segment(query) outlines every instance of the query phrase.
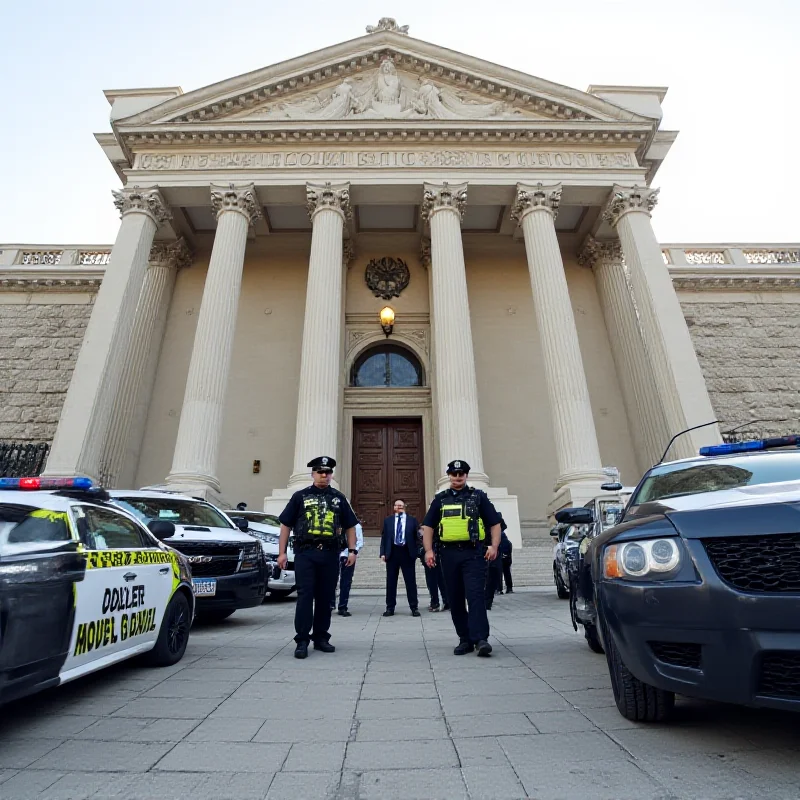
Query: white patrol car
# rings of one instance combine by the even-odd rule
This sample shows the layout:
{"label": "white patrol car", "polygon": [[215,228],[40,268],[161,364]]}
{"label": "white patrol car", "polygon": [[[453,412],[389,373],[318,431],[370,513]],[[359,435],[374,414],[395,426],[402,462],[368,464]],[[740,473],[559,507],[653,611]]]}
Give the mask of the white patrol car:
{"label": "white patrol car", "polygon": [[267,590],[268,570],[259,541],[236,527],[226,515],[214,506],[202,500],[174,492],[147,490],[114,490],[110,492],[111,502],[149,526],[156,522],[165,521],[174,524],[174,534],[165,542],[186,557],[191,567],[193,584],[197,605],[197,617],[199,621],[217,622],[227,618],[238,609],[254,607],[262,603]]}
{"label": "white patrol car", "polygon": [[[190,574],[186,561],[137,520],[107,503],[108,494],[89,479],[0,478],[0,704],[63,683],[144,652],[153,665],[172,665],[181,659],[186,649],[195,606]],[[173,526],[162,523],[155,532],[162,536],[175,532]]]}
{"label": "white patrol car", "polygon": [[246,520],[247,526],[242,528],[261,542],[267,561],[275,562],[271,572],[268,584],[269,591],[271,596],[278,599],[287,597],[296,589],[294,566],[294,557],[291,534],[287,548],[287,569],[282,570],[276,564],[279,551],[280,522],[278,518],[264,512],[260,512],[236,509],[225,512],[236,524],[240,525],[239,520]]}

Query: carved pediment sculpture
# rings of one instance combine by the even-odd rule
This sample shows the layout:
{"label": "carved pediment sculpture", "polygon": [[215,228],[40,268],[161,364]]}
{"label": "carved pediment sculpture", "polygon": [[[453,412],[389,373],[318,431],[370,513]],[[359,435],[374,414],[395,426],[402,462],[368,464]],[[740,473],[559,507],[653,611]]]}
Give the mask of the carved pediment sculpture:
{"label": "carved pediment sculpture", "polygon": [[293,101],[284,101],[257,108],[240,118],[252,120],[269,120],[410,119],[506,119],[532,117],[504,101],[488,102],[444,85],[438,85],[426,77],[421,78],[397,71],[392,59],[384,58],[377,70],[362,76],[344,78],[338,85],[308,94]]}

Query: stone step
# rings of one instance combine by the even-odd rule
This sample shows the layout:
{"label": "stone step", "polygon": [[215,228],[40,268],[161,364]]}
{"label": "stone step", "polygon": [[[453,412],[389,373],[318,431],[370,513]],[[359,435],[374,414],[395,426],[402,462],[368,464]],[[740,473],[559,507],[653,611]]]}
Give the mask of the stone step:
{"label": "stone step", "polygon": [[[548,586],[552,584],[552,541],[548,535],[546,542],[539,538],[535,540],[523,543],[523,548],[515,547],[513,552],[512,575],[515,586]],[[353,587],[361,589],[377,589],[385,587],[385,566],[379,557],[380,539],[371,537],[366,539],[364,547],[360,553],[353,580]],[[420,589],[426,585],[422,565],[417,562],[417,584]]]}

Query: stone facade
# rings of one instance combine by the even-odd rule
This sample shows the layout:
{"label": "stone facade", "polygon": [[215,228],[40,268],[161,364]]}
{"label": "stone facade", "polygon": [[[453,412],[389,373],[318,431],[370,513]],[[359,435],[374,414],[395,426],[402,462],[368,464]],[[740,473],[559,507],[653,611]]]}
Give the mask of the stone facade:
{"label": "stone facade", "polygon": [[0,440],[11,441],[50,442],[54,435],[65,396],[93,305],[94,295],[59,296],[44,294],[14,295],[15,302],[3,302],[4,298],[0,297],[0,409]]}
{"label": "stone facade", "polygon": [[753,425],[749,430],[765,435],[795,432],[800,414],[800,378],[796,369],[800,359],[800,296],[796,293],[767,293],[762,295],[703,298],[699,295],[679,296],[705,379],[713,407],[724,431],[749,421],[766,420]]}

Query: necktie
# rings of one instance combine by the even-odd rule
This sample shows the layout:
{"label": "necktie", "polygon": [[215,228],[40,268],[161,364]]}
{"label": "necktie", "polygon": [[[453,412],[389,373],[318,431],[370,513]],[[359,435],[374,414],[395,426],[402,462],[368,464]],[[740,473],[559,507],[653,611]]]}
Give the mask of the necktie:
{"label": "necktie", "polygon": [[398,515],[397,520],[395,540],[395,545],[403,545],[402,515]]}

